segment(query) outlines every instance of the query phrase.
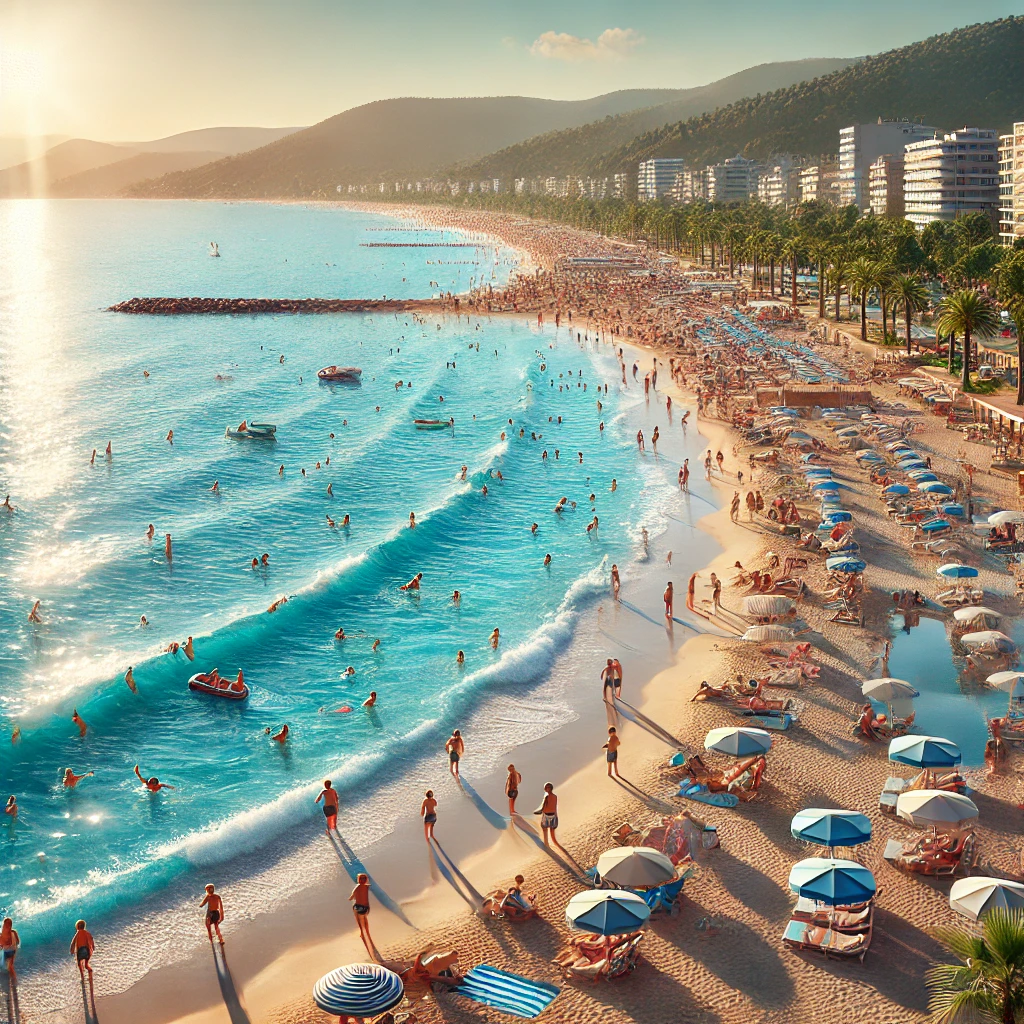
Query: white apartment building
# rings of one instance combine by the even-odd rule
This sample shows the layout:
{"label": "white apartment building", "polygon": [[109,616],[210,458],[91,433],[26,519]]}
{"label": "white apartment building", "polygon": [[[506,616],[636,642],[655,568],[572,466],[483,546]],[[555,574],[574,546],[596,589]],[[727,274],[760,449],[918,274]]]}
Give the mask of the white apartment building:
{"label": "white apartment building", "polygon": [[837,198],[838,166],[835,161],[824,161],[818,164],[801,168],[798,173],[799,202],[804,203],[819,201],[829,203],[835,203]]}
{"label": "white apartment building", "polygon": [[800,167],[795,159],[789,156],[782,156],[769,161],[768,165],[758,176],[757,194],[759,201],[769,206],[793,207],[800,199]]}
{"label": "white apartment building", "polygon": [[880,118],[877,123],[848,126],[840,130],[839,163],[839,202],[843,205],[856,204],[863,214],[869,209],[869,166],[880,156],[887,153],[901,153],[908,144],[924,139],[931,139],[935,134],[937,129],[908,121],[884,120]]}
{"label": "white apartment building", "polygon": [[1019,239],[1024,238],[1024,122],[1016,122],[1012,134],[1000,136],[999,161],[999,233],[1001,242],[1010,247]]}
{"label": "white apartment building", "polygon": [[905,217],[919,228],[935,221],[951,221],[966,213],[981,212],[995,219],[999,208],[999,140],[993,130],[965,127],[954,132],[911,143],[905,147],[904,166],[904,195]]}
{"label": "white apartment building", "polygon": [[637,193],[639,201],[657,201],[669,195],[673,187],[677,175],[684,171],[685,161],[681,158],[654,158],[640,162],[638,170]]}
{"label": "white apartment building", "polygon": [[737,155],[718,164],[707,166],[706,171],[706,196],[709,202],[726,203],[743,202],[757,195],[758,177],[762,167],[756,162]]}
{"label": "white apartment building", "polygon": [[883,154],[871,163],[869,170],[869,198],[870,210],[875,216],[884,217],[903,218],[905,213],[904,206],[904,154]]}

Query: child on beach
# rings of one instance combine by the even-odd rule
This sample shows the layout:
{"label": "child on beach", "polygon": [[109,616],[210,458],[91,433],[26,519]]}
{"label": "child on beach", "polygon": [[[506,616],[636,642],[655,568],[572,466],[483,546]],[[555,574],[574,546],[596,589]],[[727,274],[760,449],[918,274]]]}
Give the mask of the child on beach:
{"label": "child on beach", "polygon": [[224,918],[224,908],[221,896],[215,892],[215,885],[206,883],[205,890],[206,894],[200,904],[200,908],[206,907],[205,923],[207,928],[209,940],[213,941],[213,932],[215,929],[220,945],[225,944],[221,933],[220,924]]}
{"label": "child on beach", "polygon": [[353,903],[353,910],[360,936],[368,952],[372,956],[372,942],[369,931],[368,922],[368,916],[370,909],[370,903],[369,898],[370,894],[369,877],[364,873],[358,873],[357,882],[348,899]]}
{"label": "child on beach", "polygon": [[606,752],[607,773],[609,777],[613,777],[620,778],[617,765],[618,749],[621,743],[615,727],[609,727],[608,732],[608,740],[603,746]]}
{"label": "child on beach", "polygon": [[95,948],[95,943],[93,937],[86,929],[86,920],[77,920],[76,925],[76,932],[70,945],[70,951],[76,958],[80,973],[83,977],[86,968],[92,976],[93,970],[90,961]]}

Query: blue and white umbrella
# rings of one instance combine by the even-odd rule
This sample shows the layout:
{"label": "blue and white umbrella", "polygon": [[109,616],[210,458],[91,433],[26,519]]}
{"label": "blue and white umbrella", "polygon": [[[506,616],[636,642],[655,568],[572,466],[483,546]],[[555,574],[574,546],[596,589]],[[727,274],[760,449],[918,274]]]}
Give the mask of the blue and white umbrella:
{"label": "blue and white umbrella", "polygon": [[575,930],[606,936],[625,934],[638,930],[650,917],[650,909],[643,898],[629,891],[612,889],[598,889],[578,893],[570,899],[566,907],[565,916],[568,926]]}
{"label": "blue and white umbrella", "polygon": [[864,814],[848,810],[809,808],[801,811],[794,816],[791,823],[791,831],[793,836],[804,841],[831,848],[839,846],[850,847],[864,843],[870,840],[872,832],[871,822]]}
{"label": "blue and white umbrella", "polygon": [[766,730],[758,728],[740,727],[720,727],[709,731],[705,738],[705,749],[714,751],[735,757],[748,757],[765,753],[772,748],[772,737]]}
{"label": "blue and white umbrella", "polygon": [[959,563],[948,563],[936,568],[937,575],[947,578],[954,579],[959,579],[976,578],[979,574],[979,569]]}
{"label": "blue and white umbrella", "polygon": [[370,963],[356,963],[336,969],[320,978],[313,987],[313,997],[317,1006],[326,1013],[334,1015],[367,1018],[383,1013],[398,1005],[404,997],[404,983],[398,974],[378,964]]}
{"label": "blue and white umbrella", "polygon": [[857,558],[853,558],[843,555],[836,555],[826,559],[826,568],[830,571],[852,574],[861,573],[866,569],[866,562]]}
{"label": "blue and white umbrella", "polygon": [[832,525],[842,522],[847,522],[852,521],[853,517],[851,512],[847,510],[837,509],[830,511],[823,516],[823,521],[827,521]]}
{"label": "blue and white umbrella", "polygon": [[794,864],[789,876],[789,888],[802,897],[832,906],[862,903],[872,898],[877,890],[873,874],[864,866],[852,861],[827,858],[809,858]]}
{"label": "blue and white umbrella", "polygon": [[946,484],[938,481],[932,481],[917,484],[917,489],[925,493],[948,496],[954,493],[953,488]]}
{"label": "blue and white umbrella", "polygon": [[906,485],[896,483],[898,484],[891,484],[884,488],[882,493],[887,495],[904,496],[910,494],[910,488]]}
{"label": "blue and white umbrella", "polygon": [[911,470],[906,473],[907,477],[916,483],[932,482],[939,479],[934,473],[926,469]]}
{"label": "blue and white umbrella", "polygon": [[830,479],[824,479],[811,483],[811,490],[815,492],[824,491],[834,491],[838,492],[839,486]]}
{"label": "blue and white umbrella", "polygon": [[890,742],[888,756],[890,761],[924,769],[952,767],[961,763],[962,755],[959,747],[955,743],[944,738],[929,736],[907,735],[893,738]]}
{"label": "blue and white umbrella", "polygon": [[866,461],[879,462],[884,461],[878,453],[872,450],[863,450],[865,451],[858,452],[855,457],[858,461]]}

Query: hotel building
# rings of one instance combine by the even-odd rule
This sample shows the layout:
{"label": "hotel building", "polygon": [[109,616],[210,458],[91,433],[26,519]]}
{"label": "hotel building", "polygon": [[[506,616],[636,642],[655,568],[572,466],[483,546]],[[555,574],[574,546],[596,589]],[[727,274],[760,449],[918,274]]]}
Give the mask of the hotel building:
{"label": "hotel building", "polygon": [[1001,242],[1010,247],[1017,241],[1024,238],[1024,122],[1016,122],[1012,134],[1000,136],[999,161],[999,233]]}
{"label": "hotel building", "polygon": [[907,145],[918,140],[932,138],[936,132],[935,128],[906,121],[886,121],[879,118],[878,123],[849,126],[840,130],[838,199],[841,205],[857,205],[863,214],[869,209],[869,166],[882,154],[901,154]]}

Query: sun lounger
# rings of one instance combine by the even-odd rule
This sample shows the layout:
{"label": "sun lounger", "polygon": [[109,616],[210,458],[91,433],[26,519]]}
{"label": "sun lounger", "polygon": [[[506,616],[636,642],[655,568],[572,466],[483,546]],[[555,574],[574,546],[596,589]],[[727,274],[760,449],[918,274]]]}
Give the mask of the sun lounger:
{"label": "sun lounger", "polygon": [[461,984],[451,990],[455,994],[515,1016],[526,1019],[535,1018],[551,1004],[560,991],[556,986],[503,971],[482,963],[475,967],[466,975]]}
{"label": "sun lounger", "polygon": [[618,828],[611,833],[612,840],[621,846],[628,845],[633,845],[630,840],[640,835],[639,831],[633,828],[631,824],[627,822],[623,822]]}
{"label": "sun lounger", "polygon": [[680,787],[676,796],[713,806],[731,808],[737,806],[739,802],[739,797],[732,793],[711,793],[706,784],[697,782],[690,778],[685,778],[680,781]]}
{"label": "sun lounger", "polygon": [[850,934],[804,921],[791,919],[786,928],[782,937],[784,946],[796,950],[806,949],[821,952],[826,956],[855,957],[862,961],[870,944],[871,930],[857,934]]}
{"label": "sun lounger", "polygon": [[926,839],[920,840],[909,849],[897,840],[889,840],[882,856],[895,867],[909,872],[931,876],[950,876],[960,872],[967,876],[977,856],[974,832],[967,832],[959,837],[951,846],[936,848],[933,842]]}

